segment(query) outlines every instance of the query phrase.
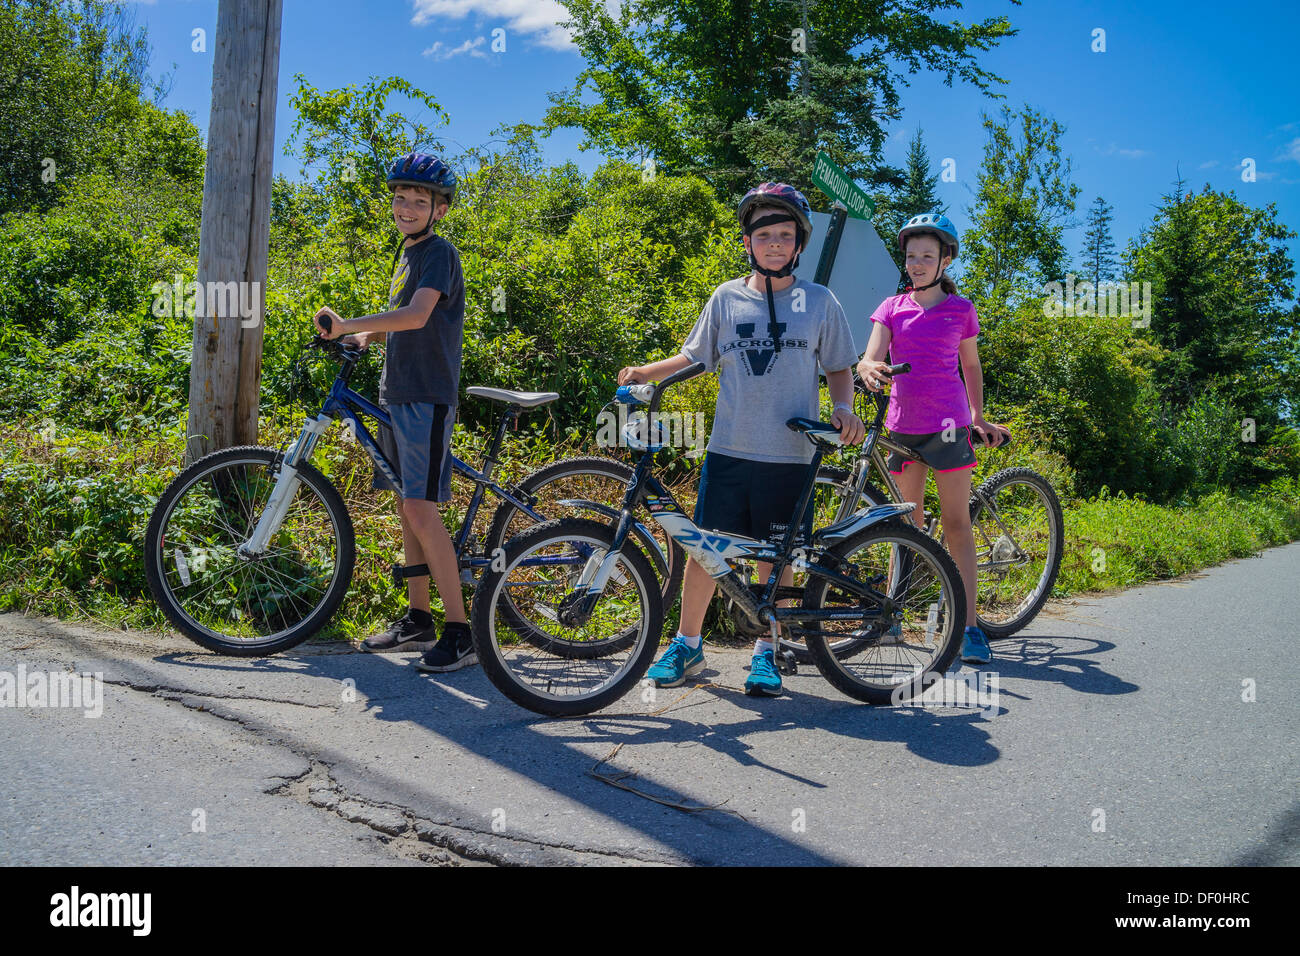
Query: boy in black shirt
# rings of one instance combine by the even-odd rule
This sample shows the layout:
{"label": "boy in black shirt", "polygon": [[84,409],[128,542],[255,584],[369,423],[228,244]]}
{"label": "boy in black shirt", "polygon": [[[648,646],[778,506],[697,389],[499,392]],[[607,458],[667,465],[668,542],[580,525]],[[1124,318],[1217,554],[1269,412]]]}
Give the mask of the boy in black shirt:
{"label": "boy in black shirt", "polygon": [[[435,504],[450,501],[450,441],[457,407],[464,313],[464,287],[458,252],[451,243],[433,233],[433,223],[444,217],[455,194],[456,176],[439,158],[414,152],[394,162],[388,174],[394,220],[406,240],[390,288],[389,311],[344,321],[326,306],[313,319],[325,338],[348,335],[351,342],[365,348],[381,333],[385,334],[386,353],[378,401],[392,416],[393,430],[381,429],[378,440],[400,476],[398,511],[402,526],[406,565],[427,563],[445,607],[443,636],[435,643],[427,577],[407,577],[409,611],[386,631],[365,640],[362,649],[379,653],[403,650],[425,650],[417,668],[437,672],[450,671],[476,662],[465,611],[454,547]],[[325,333],[318,320],[324,314],[332,319],[331,331]],[[374,488],[392,487],[383,476],[376,472]]]}

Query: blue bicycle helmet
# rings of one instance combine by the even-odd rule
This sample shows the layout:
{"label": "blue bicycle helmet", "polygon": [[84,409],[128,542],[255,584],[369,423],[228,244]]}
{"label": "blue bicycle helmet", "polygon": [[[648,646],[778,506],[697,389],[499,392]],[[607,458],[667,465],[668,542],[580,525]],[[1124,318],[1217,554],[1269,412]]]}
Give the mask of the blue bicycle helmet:
{"label": "blue bicycle helmet", "polygon": [[449,203],[455,197],[457,178],[448,165],[438,157],[430,154],[412,152],[394,161],[390,167],[387,177],[387,183],[391,191],[399,185],[416,186],[430,188],[436,193],[445,194]]}
{"label": "blue bicycle helmet", "polygon": [[930,212],[914,216],[903,226],[898,235],[899,248],[905,252],[905,240],[910,235],[930,233],[934,234],[940,239],[941,247],[945,244],[951,246],[951,255],[955,258],[959,248],[956,226],[942,213]]}
{"label": "blue bicycle helmet", "polygon": [[[939,242],[941,259],[944,253],[956,258],[959,248],[959,243],[955,226],[945,215],[934,211],[913,216],[898,232],[898,242],[901,251],[906,255],[906,241],[909,236],[920,235],[933,235]],[[939,284],[944,279],[944,270],[940,267],[934,280],[928,284],[914,289],[914,291],[925,291]]]}

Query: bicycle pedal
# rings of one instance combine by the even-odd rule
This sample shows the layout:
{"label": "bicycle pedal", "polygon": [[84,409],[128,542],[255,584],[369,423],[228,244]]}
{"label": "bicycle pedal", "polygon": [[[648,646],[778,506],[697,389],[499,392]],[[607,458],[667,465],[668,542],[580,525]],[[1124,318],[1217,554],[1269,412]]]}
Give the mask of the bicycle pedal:
{"label": "bicycle pedal", "polygon": [[787,650],[781,652],[776,658],[777,669],[783,674],[790,676],[798,675],[798,663],[793,651]]}

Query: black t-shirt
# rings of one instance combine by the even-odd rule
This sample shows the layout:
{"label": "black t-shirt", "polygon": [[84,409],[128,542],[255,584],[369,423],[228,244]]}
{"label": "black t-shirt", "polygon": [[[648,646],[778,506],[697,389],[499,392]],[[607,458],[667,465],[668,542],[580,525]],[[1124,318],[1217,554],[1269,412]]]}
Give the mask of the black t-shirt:
{"label": "black t-shirt", "polygon": [[425,325],[419,329],[386,332],[386,355],[379,388],[380,404],[423,402],[453,405],[458,403],[459,376],[461,367],[464,314],[464,285],[458,252],[450,242],[440,236],[432,235],[405,249],[391,281],[389,311],[408,305],[419,288],[432,288],[440,293],[438,301]]}

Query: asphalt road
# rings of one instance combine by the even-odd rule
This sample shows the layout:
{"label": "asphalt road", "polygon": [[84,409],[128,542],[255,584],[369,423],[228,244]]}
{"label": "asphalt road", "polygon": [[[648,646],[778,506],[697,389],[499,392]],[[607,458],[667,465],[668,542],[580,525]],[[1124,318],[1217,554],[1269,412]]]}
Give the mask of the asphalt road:
{"label": "asphalt road", "polygon": [[[12,614],[0,616],[0,673],[103,672],[102,716],[70,708],[0,706],[0,864],[738,864],[1295,865],[1300,863],[1300,805],[1297,801],[1300,680],[1291,657],[1300,610],[1300,542],[1179,580],[1052,606],[1023,634],[993,644],[998,706],[871,708],[841,697],[810,667],[786,681],[787,697],[755,700],[740,693],[748,652],[707,649],[706,687],[661,690],[652,702],[635,693],[608,711],[575,720],[544,720],[501,697],[476,667],[435,678],[413,669],[415,654],[374,656],[312,644],[267,660],[226,659],[175,636],[95,630]],[[645,795],[616,788],[590,772],[619,747],[599,769]],[[690,813],[651,801],[647,795],[698,809]]]}

